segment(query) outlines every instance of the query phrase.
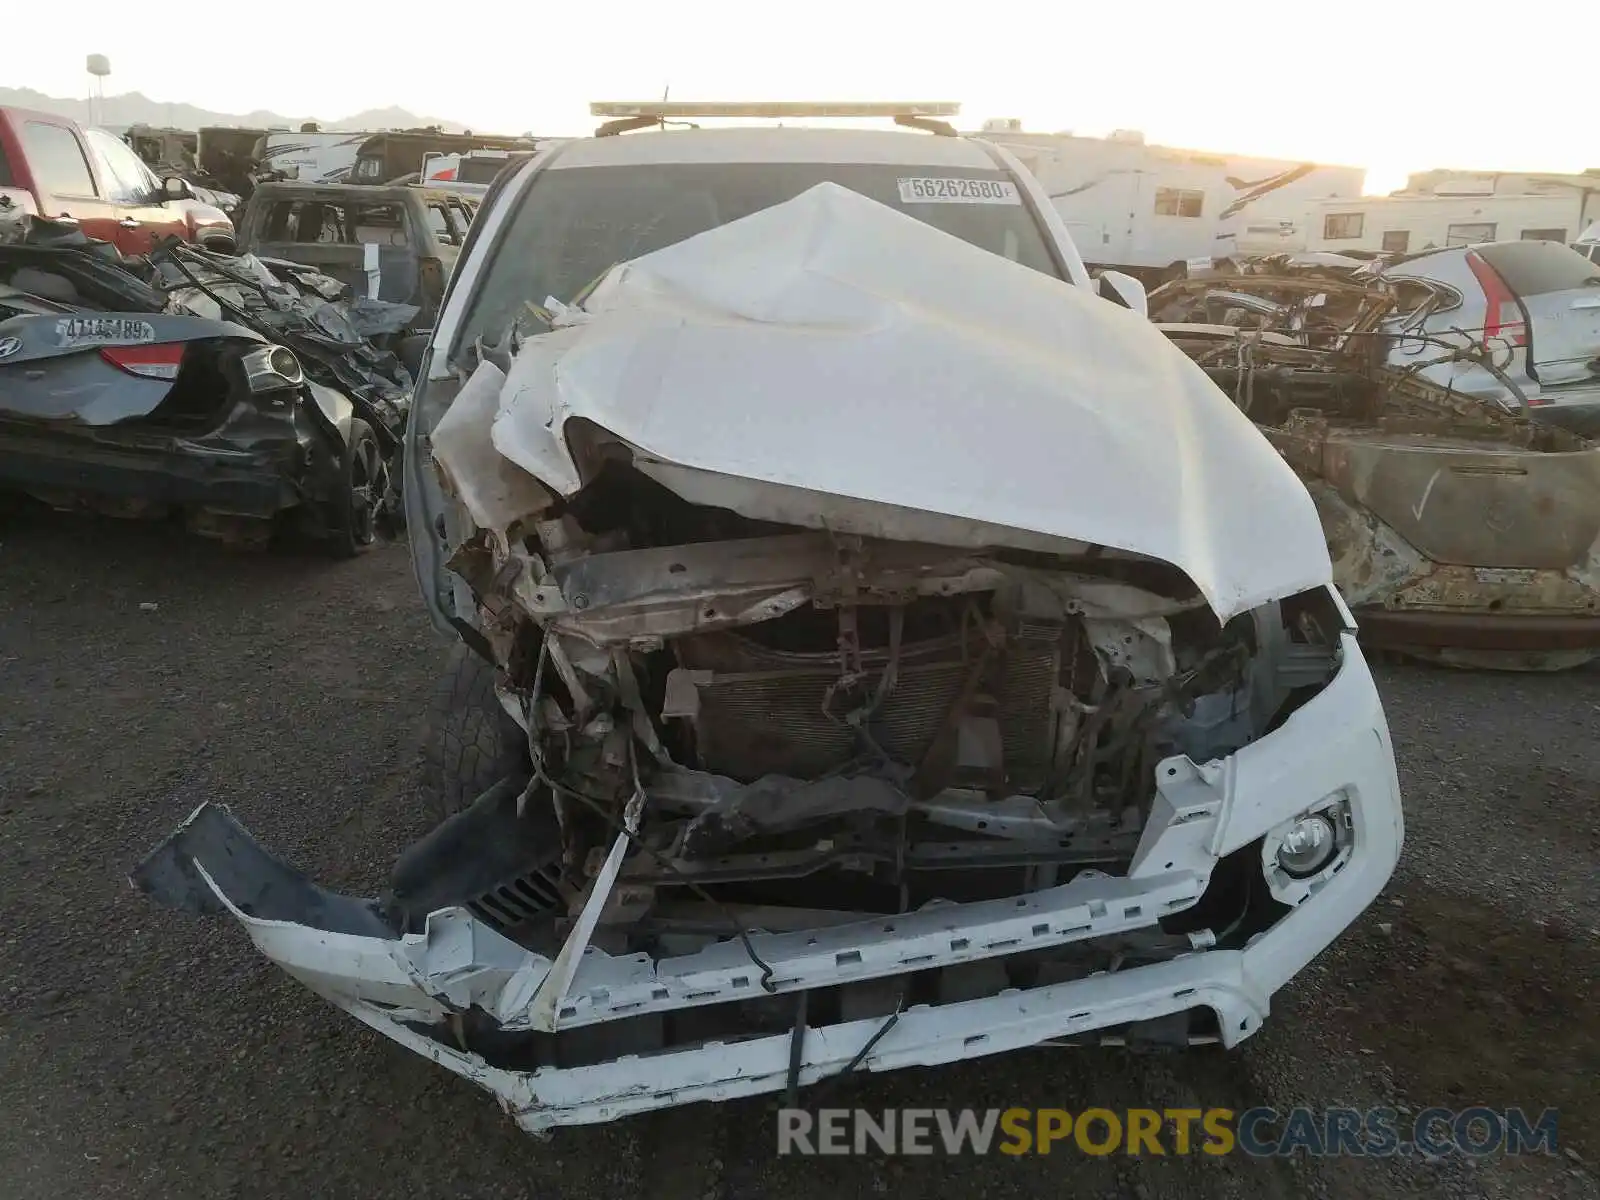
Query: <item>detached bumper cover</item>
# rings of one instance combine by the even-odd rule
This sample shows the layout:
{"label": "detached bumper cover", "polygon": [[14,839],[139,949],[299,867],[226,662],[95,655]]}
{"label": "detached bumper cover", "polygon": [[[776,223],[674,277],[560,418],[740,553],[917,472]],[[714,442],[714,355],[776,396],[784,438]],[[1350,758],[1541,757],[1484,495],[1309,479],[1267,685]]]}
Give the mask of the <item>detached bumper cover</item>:
{"label": "detached bumper cover", "polygon": [[[1154,812],[1126,878],[1084,873],[1065,885],[1006,900],[929,906],[910,914],[795,934],[752,934],[755,951],[773,968],[772,989],[789,994],[969,963],[1155,926],[1159,916],[1185,908],[1201,895],[1215,862],[1335,792],[1344,794],[1355,834],[1349,859],[1284,918],[1241,950],[1198,950],[1166,962],[903,1011],[885,1034],[883,1014],[808,1028],[799,1051],[798,1083],[808,1085],[844,1070],[882,1032],[857,1069],[874,1071],[954,1062],[1204,1007],[1218,1014],[1222,1043],[1231,1046],[1258,1029],[1270,1010],[1270,997],[1371,903],[1393,870],[1403,836],[1398,786],[1386,724],[1369,671],[1347,634],[1344,665],[1333,683],[1271,735],[1226,760],[1197,767],[1182,758],[1161,763]],[[791,1034],[705,1041],[575,1066],[515,1070],[455,1048],[448,1031],[462,1021],[536,1038],[588,1029],[607,1037],[606,1023],[764,997],[758,970],[735,940],[675,960],[586,952],[553,1010],[535,1002],[555,965],[454,908],[434,912],[422,934],[400,936],[388,926],[375,903],[325,891],[263,850],[221,807],[204,804],[134,872],[133,884],[165,905],[197,913],[232,913],[260,950],[316,992],[388,1036],[492,1092],[525,1129],[598,1122],[656,1108],[781,1090],[791,1073]]]}

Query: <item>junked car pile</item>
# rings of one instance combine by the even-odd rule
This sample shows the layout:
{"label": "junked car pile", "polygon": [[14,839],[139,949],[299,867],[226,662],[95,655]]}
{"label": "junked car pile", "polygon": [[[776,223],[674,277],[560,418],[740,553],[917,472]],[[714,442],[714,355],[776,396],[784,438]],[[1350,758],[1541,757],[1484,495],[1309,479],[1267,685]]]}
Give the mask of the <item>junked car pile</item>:
{"label": "junked car pile", "polygon": [[1600,269],[1559,243],[1519,242],[1439,250],[1391,261],[1310,255],[1249,262],[1239,275],[1175,281],[1150,295],[1151,318],[1235,400],[1301,475],[1318,506],[1340,590],[1354,609],[1367,644],[1449,664],[1512,669],[1561,669],[1600,656],[1600,449],[1586,439],[1600,418]]}
{"label": "junked car pile", "polygon": [[63,507],[83,507],[125,516],[182,515],[194,531],[244,543],[263,543],[286,515],[344,556],[365,550],[399,510],[388,468],[409,406],[410,376],[395,356],[372,341],[403,327],[416,309],[347,295],[343,284],[297,263],[215,253],[173,240],[132,260],[74,230],[30,217],[18,238],[0,246],[0,485]]}
{"label": "junked car pile", "polygon": [[659,129],[665,117],[739,114],[664,104],[608,108],[617,122],[500,176],[452,279],[406,429],[407,531],[429,610],[465,644],[441,710],[463,806],[401,854],[384,895],[366,899],[330,893],[269,854],[221,806],[204,804],[135,870],[135,884],[165,906],[236,918],[264,954],[357,1018],[493,1093],[530,1130],[812,1084],[843,1073],[941,1063],[1054,1041],[1237,1042],[1260,1029],[1272,994],[1368,905],[1393,870],[1403,826],[1388,730],[1304,489],[1238,410],[1140,315],[1100,297],[1038,184],[1003,149],[955,136],[926,110],[882,112],[928,132]]}

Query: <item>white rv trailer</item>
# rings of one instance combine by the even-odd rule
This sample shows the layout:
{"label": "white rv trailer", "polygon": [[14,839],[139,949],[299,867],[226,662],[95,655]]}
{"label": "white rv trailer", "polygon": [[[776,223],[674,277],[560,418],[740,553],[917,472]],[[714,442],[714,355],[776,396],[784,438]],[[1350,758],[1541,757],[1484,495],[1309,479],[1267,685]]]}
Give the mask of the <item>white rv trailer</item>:
{"label": "white rv trailer", "polygon": [[374,134],[370,131],[348,132],[271,130],[260,140],[256,154],[262,171],[280,174],[287,179],[313,183],[345,182],[353,169],[361,147]]}
{"label": "white rv trailer", "polygon": [[1495,194],[1534,195],[1554,194],[1571,189],[1600,194],[1600,167],[1581,173],[1533,172],[1525,171],[1465,171],[1454,169],[1435,169],[1409,174],[1405,187],[1397,193],[1402,195],[1425,194],[1443,196],[1490,195]]}
{"label": "white rv trailer", "polygon": [[1018,121],[988,121],[980,135],[1009,149],[1037,176],[1056,205],[1086,261],[1092,265],[1122,269],[1149,277],[1181,273],[1187,263],[1306,249],[1305,213],[1311,201],[1329,197],[1359,197],[1365,182],[1365,168],[1209,153],[1147,144],[1137,131],[1118,131],[1105,138],[1023,132]]}
{"label": "white rv trailer", "polygon": [[1541,240],[1569,243],[1595,218],[1600,218],[1600,193],[1588,198],[1592,216],[1585,214],[1585,194],[1579,189],[1563,189],[1547,194],[1489,194],[1475,195],[1397,194],[1389,196],[1317,201],[1309,209],[1311,235],[1307,249],[1341,252],[1358,251],[1401,253],[1494,241]]}

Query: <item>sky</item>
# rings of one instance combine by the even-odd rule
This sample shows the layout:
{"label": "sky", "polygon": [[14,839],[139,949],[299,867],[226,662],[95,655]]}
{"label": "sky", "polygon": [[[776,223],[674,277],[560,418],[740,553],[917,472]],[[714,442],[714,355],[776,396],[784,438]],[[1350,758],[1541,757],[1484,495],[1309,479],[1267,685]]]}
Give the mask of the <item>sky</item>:
{"label": "sky", "polygon": [[[589,101],[658,98],[740,100],[953,100],[962,103],[961,127],[974,129],[987,117],[1019,117],[1028,131],[1102,135],[1114,129],[1138,129],[1151,143],[1366,167],[1371,193],[1402,186],[1407,172],[1432,168],[1575,171],[1600,164],[1594,100],[1600,95],[1600,59],[1573,0],[1523,0],[1509,12],[1483,3],[1438,5],[1402,0],[1177,2],[942,5],[839,0],[758,4],[711,0],[550,4],[485,0],[457,5],[383,5],[275,0],[255,23],[242,19],[250,6],[227,5],[216,19],[131,17],[125,0],[78,0],[66,25],[48,4],[10,5],[0,36],[0,84],[77,97],[87,95],[86,54],[106,54],[112,62],[105,93],[133,92],[228,113],[264,109],[330,119],[390,104],[485,131],[561,135],[590,133]],[[230,22],[240,37],[229,47],[216,32]]]}

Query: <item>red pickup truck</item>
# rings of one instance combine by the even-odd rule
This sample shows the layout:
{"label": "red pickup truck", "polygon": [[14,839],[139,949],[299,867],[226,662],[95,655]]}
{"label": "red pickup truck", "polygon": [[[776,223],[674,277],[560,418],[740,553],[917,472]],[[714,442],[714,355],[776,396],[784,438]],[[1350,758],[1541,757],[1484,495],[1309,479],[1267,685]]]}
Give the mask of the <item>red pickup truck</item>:
{"label": "red pickup truck", "polygon": [[18,108],[0,107],[0,219],[26,212],[52,218],[70,216],[87,236],[112,243],[126,256],[146,254],[157,241],[171,235],[215,249],[232,250],[235,228],[225,213],[196,199],[190,185],[178,177],[159,181],[131,148],[106,130],[81,126],[69,118]]}

